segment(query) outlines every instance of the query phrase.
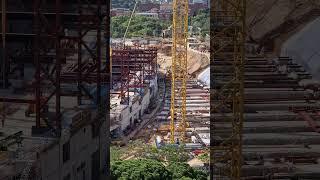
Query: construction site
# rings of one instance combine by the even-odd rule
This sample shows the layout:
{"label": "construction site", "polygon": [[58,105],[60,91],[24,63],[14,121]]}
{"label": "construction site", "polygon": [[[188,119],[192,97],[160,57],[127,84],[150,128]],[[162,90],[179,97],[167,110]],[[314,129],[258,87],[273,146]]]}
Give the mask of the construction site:
{"label": "construction site", "polygon": [[[211,27],[209,49],[200,50],[192,47],[206,46],[206,42],[197,42],[197,38],[185,36],[185,23],[184,10],[186,3],[174,1],[172,5],[177,10],[173,20],[172,37],[163,39],[158,44],[157,68],[158,91],[155,95],[157,101],[150,100],[157,103],[147,115],[142,115],[125,139],[143,139],[147,143],[151,144],[155,143],[158,148],[171,144],[180,145],[182,143],[191,156],[190,161],[194,161],[202,153],[207,153],[210,148],[210,173],[211,179],[244,179],[248,180],[265,179],[320,179],[319,150],[320,139],[318,122],[319,116],[319,66],[317,62],[319,49],[316,44],[319,30],[319,1],[294,1],[284,0],[266,1],[234,0],[228,1],[216,0],[211,2]],[[196,165],[207,166],[205,161]],[[148,43],[140,46],[147,47],[152,45]]]}
{"label": "construction site", "polygon": [[[166,32],[170,32],[169,37],[142,37],[126,38],[138,2],[132,11],[123,39],[109,39],[110,28],[109,3],[101,0],[82,1],[40,0],[27,1],[17,0],[1,0],[1,47],[0,112],[1,116],[0,139],[0,180],[26,179],[45,180],[107,179],[110,158],[108,153],[109,145],[124,147],[131,141],[140,140],[159,149],[166,146],[183,147],[189,154],[188,165],[210,172],[210,179],[221,180],[313,179],[320,180],[320,130],[318,125],[320,116],[320,82],[319,66],[320,50],[318,46],[320,26],[320,2],[310,0],[210,0],[210,39],[203,40],[188,33],[189,0],[174,0],[170,5],[173,17],[172,24]],[[199,159],[200,154],[209,154],[209,160]]]}

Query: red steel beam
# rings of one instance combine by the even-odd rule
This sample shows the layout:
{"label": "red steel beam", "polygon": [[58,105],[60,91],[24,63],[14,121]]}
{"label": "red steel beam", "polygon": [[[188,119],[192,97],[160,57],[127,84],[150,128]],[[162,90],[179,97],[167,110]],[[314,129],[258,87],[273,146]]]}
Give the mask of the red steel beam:
{"label": "red steel beam", "polygon": [[0,101],[3,102],[17,103],[26,104],[35,104],[36,100],[35,102],[35,99],[27,99],[21,98],[5,97],[0,97]]}
{"label": "red steel beam", "polygon": [[[78,11],[79,15],[78,20],[78,37],[77,41],[78,47],[78,54],[77,67],[75,70],[77,74],[74,74],[74,77],[68,76],[68,72],[62,75],[64,81],[65,80],[72,79],[76,78],[78,85],[78,104],[81,104],[82,95],[83,87],[82,83],[88,82],[96,85],[97,91],[96,93],[98,106],[101,102],[100,94],[101,96],[101,87],[102,83],[107,82],[104,74],[101,68],[102,67],[101,52],[102,43],[101,41],[102,35],[101,33],[103,16],[101,4],[101,0],[96,0],[89,3],[91,4],[85,4],[85,2],[78,0]],[[91,48],[84,41],[84,36],[88,34],[88,32],[93,30],[97,32],[96,37],[96,42],[95,47]],[[90,58],[87,59],[86,62],[83,62],[83,48],[89,54]],[[95,15],[87,16],[88,12]]]}
{"label": "red steel beam", "polygon": [[[120,66],[120,76],[117,80],[121,82],[120,88],[122,100],[123,101],[126,93],[129,97],[129,88],[141,88],[145,87],[144,82],[145,84],[146,77],[154,77],[156,73],[156,66],[157,48],[149,48],[145,49],[137,48],[131,48],[127,47],[126,49],[113,49],[112,54],[113,66]],[[135,75],[138,72],[140,72],[140,76]]]}

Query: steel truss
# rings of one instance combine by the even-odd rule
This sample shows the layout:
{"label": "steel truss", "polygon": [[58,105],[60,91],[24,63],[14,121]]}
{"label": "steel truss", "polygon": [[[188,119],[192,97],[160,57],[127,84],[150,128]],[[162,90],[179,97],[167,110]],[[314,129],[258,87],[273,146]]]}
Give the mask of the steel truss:
{"label": "steel truss", "polygon": [[[243,107],[244,85],[244,68],[245,56],[244,52],[245,34],[245,22],[246,0],[214,0],[211,5],[211,65],[211,71],[223,71],[231,67],[231,71],[232,77],[224,77],[219,79],[218,77],[211,77],[214,83],[212,93],[210,97],[212,118],[210,123],[211,129],[211,151],[210,155],[211,171],[211,179],[228,179],[237,180],[241,178],[242,155],[242,137],[243,115],[244,111]],[[224,117],[224,122],[217,122],[215,118],[217,116]],[[220,128],[223,123],[223,128],[218,129],[220,124]]]}
{"label": "steel truss", "polygon": [[[187,69],[187,50],[188,42],[187,44],[188,34],[188,24],[189,4],[189,0],[174,0],[173,3],[173,42],[172,51],[171,86],[171,90],[170,113],[171,116],[170,127],[171,134],[170,139],[171,143],[174,143],[175,125],[175,120],[179,120],[179,127],[181,132],[180,136],[181,141],[184,141],[185,136],[186,124],[186,81],[188,76]],[[176,102],[178,99],[182,99],[181,103]]]}
{"label": "steel truss", "polygon": [[[113,66],[117,67],[120,74],[119,76],[113,75],[113,82],[120,82],[120,93],[119,97],[121,98],[121,103],[125,104],[129,103],[129,93],[132,89],[137,92],[142,93],[141,90],[146,87],[146,83],[148,83],[150,79],[153,79],[156,75],[157,48],[147,48],[143,49],[139,48],[131,48],[127,47],[124,49],[112,49],[112,58]],[[117,71],[116,68],[112,68],[114,72]]]}
{"label": "steel truss", "polygon": [[[60,135],[61,125],[61,98],[64,96],[78,96],[78,105],[83,104],[85,100],[90,102],[99,106],[102,102],[103,86],[109,82],[109,68],[102,60],[101,54],[102,44],[102,33],[104,17],[106,17],[106,10],[101,0],[91,0],[87,1],[81,0],[68,1],[56,0],[47,1],[41,0],[33,0],[31,9],[22,10],[16,14],[12,12],[10,18],[14,18],[23,19],[32,22],[33,27],[31,33],[10,33],[10,38],[2,38],[3,40],[16,42],[23,43],[25,47],[23,51],[15,54],[12,51],[5,59],[8,69],[2,73],[6,88],[8,83],[9,75],[21,70],[23,79],[23,69],[26,64],[32,64],[35,68],[35,74],[30,86],[26,86],[26,90],[30,89],[33,94],[31,98],[4,97],[0,97],[1,102],[5,102],[29,104],[29,107],[26,113],[27,116],[34,113],[36,117],[35,132],[42,133],[42,129],[52,128],[57,135]],[[64,87],[75,83],[77,87],[77,92],[68,94]],[[88,88],[96,90],[91,93]],[[87,39],[90,35],[95,38]],[[66,28],[72,31],[66,32]]]}

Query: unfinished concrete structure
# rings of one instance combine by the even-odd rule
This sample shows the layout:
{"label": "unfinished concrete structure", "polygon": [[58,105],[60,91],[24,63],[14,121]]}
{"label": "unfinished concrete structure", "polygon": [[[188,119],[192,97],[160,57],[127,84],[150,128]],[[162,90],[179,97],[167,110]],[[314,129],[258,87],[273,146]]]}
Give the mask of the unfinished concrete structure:
{"label": "unfinished concrete structure", "polygon": [[99,0],[91,1],[67,1],[55,0],[49,1],[37,0],[29,1],[2,1],[1,11],[2,23],[1,40],[2,44],[1,59],[1,88],[0,92],[2,123],[0,131],[1,153],[0,179],[11,179],[15,178],[52,180],[65,179],[106,179],[108,159],[107,153],[108,137],[106,114],[108,105],[109,67],[109,58],[103,55],[109,42],[103,40],[103,33],[107,33],[109,28],[102,24],[109,24],[108,5]]}

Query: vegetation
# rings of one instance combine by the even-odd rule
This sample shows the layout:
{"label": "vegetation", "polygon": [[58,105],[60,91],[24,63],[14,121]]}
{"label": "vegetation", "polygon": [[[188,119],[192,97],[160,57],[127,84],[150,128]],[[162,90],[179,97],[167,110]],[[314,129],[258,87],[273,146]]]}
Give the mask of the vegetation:
{"label": "vegetation", "polygon": [[110,161],[112,162],[121,160],[121,158],[123,155],[124,154],[123,149],[122,149],[119,147],[115,146],[111,146],[110,149]]}
{"label": "vegetation", "polygon": [[166,146],[158,149],[138,140],[131,142],[125,147],[111,147],[111,171],[112,179],[141,180],[147,179],[180,180],[207,180],[207,174],[201,171],[196,170],[189,166],[186,162],[189,158],[189,154],[185,151],[183,147]]}
{"label": "vegetation", "polygon": [[136,159],[134,160],[118,161],[111,163],[111,175],[112,179],[127,180],[159,180],[172,179],[172,173],[168,171],[165,167],[161,162],[149,159]]}
{"label": "vegetation", "polygon": [[[170,20],[155,20],[154,18],[141,16],[134,16],[130,24],[127,34],[127,38],[134,37],[140,37],[153,36],[160,37],[162,30],[167,29],[172,24]],[[196,13],[196,15],[190,18],[190,24],[193,28],[195,32],[203,37],[210,32],[210,14],[209,10],[201,10]],[[129,20],[130,16],[115,16],[117,17],[112,17],[111,22],[111,30],[113,38],[121,38],[124,36]]]}
{"label": "vegetation", "polygon": [[[161,36],[161,34],[162,30],[167,28],[169,27],[169,23],[165,21],[160,21],[153,19],[155,18],[140,16],[137,16],[133,17],[128,30],[127,35],[128,38],[133,37],[154,36]],[[126,16],[118,16],[116,17],[112,17],[111,22],[111,27],[112,37],[115,38],[121,38],[124,36],[129,20],[130,17]]]}
{"label": "vegetation", "polygon": [[204,163],[209,163],[210,161],[210,149],[209,148],[205,148],[202,152],[202,153],[198,155],[198,159]]}
{"label": "vegetation", "polygon": [[204,172],[197,170],[194,169],[187,164],[185,163],[181,163],[177,162],[179,163],[171,163],[171,164],[167,166],[167,168],[172,174],[172,179],[177,179],[181,180],[182,179],[186,180],[189,179],[201,180],[205,180],[207,179],[207,175]]}
{"label": "vegetation", "polygon": [[166,167],[159,161],[151,159],[132,159],[134,160],[117,161],[111,163],[111,175],[112,179],[117,180],[115,179],[124,180],[182,180],[180,179],[188,180],[186,179],[195,180],[206,180],[207,176],[204,172],[195,170],[185,163],[171,163]]}
{"label": "vegetation", "polygon": [[210,30],[210,12],[207,8],[206,10],[201,10],[197,12],[195,16],[191,17],[191,24],[194,28],[195,29],[200,29],[200,34],[203,38],[206,34],[209,34]]}
{"label": "vegetation", "polygon": [[155,147],[147,145],[147,144],[141,141],[137,140],[137,141],[130,142],[126,147],[116,147],[114,146],[110,148],[111,157],[111,161],[116,161],[129,158],[130,157],[137,157],[142,158],[151,159],[163,162],[186,162],[189,158],[189,154],[185,151],[183,147],[166,146],[159,149]]}
{"label": "vegetation", "polygon": [[198,159],[205,163],[209,163],[210,161],[210,154],[208,153],[203,153],[199,155]]}

